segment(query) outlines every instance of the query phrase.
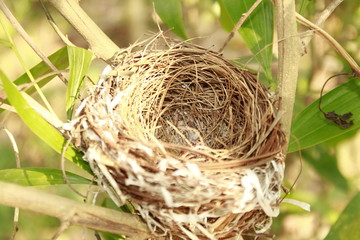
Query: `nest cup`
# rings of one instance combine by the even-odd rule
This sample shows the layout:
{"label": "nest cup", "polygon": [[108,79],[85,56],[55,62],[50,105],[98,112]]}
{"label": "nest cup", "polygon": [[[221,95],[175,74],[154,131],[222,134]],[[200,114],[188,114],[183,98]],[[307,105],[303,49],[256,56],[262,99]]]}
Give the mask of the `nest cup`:
{"label": "nest cup", "polygon": [[99,184],[106,190],[117,204],[123,204],[126,200],[134,203],[142,217],[153,233],[156,239],[162,237],[166,239],[239,239],[243,236],[256,236],[267,231],[271,224],[271,218],[277,216],[279,212],[278,205],[283,177],[283,158],[281,151],[284,141],[284,135],[279,126],[279,117],[274,108],[275,103],[264,85],[258,81],[255,74],[232,64],[220,54],[186,42],[180,42],[166,38],[160,34],[141,43],[136,44],[123,51],[115,60],[116,64],[109,66],[96,85],[89,90],[89,94],[80,105],[77,111],[77,119],[73,129],[74,144],[85,153],[85,157],[98,179]]}

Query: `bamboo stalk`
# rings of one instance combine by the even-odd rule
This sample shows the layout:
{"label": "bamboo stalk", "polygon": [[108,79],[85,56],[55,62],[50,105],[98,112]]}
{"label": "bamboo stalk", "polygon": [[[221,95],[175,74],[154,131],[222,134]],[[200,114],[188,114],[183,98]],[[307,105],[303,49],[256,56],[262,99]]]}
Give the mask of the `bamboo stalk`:
{"label": "bamboo stalk", "polygon": [[[298,73],[298,69],[300,53],[300,43],[297,30],[295,11],[295,0],[275,0],[275,15],[278,39],[282,39],[278,44],[278,80],[277,95],[279,99],[279,112],[283,113],[283,116],[281,120],[282,129],[286,135],[287,142],[289,142],[294,103],[295,101],[296,90]],[[286,153],[288,143],[284,147],[283,152]]]}
{"label": "bamboo stalk", "polygon": [[116,52],[120,51],[120,48],[99,28],[94,22],[83,10],[76,1],[72,0],[48,0],[64,17],[79,33],[89,44],[90,48],[94,53],[98,57],[108,62],[109,62]]}
{"label": "bamboo stalk", "polygon": [[34,212],[51,216],[58,218],[62,221],[63,225],[79,225],[98,230],[127,236],[127,239],[145,240],[150,238],[151,236],[146,224],[141,221],[137,216],[131,214],[97,206],[87,204],[38,190],[30,187],[26,187],[0,181],[0,204],[8,206],[17,207],[21,209],[33,211]]}

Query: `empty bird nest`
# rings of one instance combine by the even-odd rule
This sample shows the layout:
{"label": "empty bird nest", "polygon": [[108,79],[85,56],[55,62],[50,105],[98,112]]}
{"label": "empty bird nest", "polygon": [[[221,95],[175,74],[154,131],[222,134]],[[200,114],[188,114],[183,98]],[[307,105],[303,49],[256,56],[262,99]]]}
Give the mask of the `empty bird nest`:
{"label": "empty bird nest", "polygon": [[115,60],[116,64],[108,68],[96,85],[90,88],[88,95],[82,102],[77,110],[76,119],[72,132],[76,146],[82,150],[101,186],[106,189],[114,201],[121,204],[128,200],[134,204],[156,238],[177,239],[241,239],[241,236],[257,236],[265,232],[271,226],[271,218],[278,215],[278,207],[283,177],[283,157],[281,151],[284,141],[284,135],[279,126],[279,116],[274,108],[275,103],[265,86],[259,82],[255,74],[233,64],[220,54],[186,42],[180,42],[166,38],[160,34],[141,43],[136,44],[123,51]]}

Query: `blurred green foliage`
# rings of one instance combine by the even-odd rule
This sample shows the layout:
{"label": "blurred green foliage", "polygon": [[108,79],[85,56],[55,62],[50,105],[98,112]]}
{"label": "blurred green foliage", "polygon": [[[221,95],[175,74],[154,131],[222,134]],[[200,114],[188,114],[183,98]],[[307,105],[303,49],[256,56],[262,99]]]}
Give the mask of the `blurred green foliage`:
{"label": "blurred green foliage", "polygon": [[355,195],[346,208],[342,213],[339,218],[332,227],[329,233],[324,240],[339,240],[356,239],[360,239],[360,227],[359,229],[360,223],[360,192],[356,195]]}

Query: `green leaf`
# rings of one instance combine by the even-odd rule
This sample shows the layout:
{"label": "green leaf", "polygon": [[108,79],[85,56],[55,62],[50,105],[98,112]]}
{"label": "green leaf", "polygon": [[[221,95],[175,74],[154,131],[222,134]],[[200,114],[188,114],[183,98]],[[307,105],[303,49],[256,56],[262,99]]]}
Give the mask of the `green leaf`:
{"label": "green leaf", "polygon": [[68,46],[68,54],[69,60],[70,70],[67,89],[66,96],[66,108],[68,119],[71,119],[72,113],[74,108],[75,102],[77,98],[84,78],[89,68],[92,59],[93,53],[85,49],[76,47]]}
{"label": "green leaf", "polygon": [[218,2],[220,6],[220,15],[219,19],[222,27],[223,29],[229,32],[231,32],[235,25],[235,24],[228,12],[226,8],[226,6],[224,6],[223,0],[218,0]]}
{"label": "green leaf", "polygon": [[126,238],[127,237],[111,233],[106,232],[96,231],[99,232],[101,234],[102,238],[102,239],[107,240],[125,240]]}
{"label": "green leaf", "polygon": [[[63,177],[62,171],[58,169],[42,168],[23,168],[19,169],[15,168],[13,169],[6,169],[0,170],[0,181],[4,181],[26,186],[54,185],[66,184]],[[69,180],[71,184],[91,184],[92,181],[88,179],[78,175],[70,172],[66,172],[67,179]]]}
{"label": "green leaf", "polygon": [[[39,137],[57,152],[61,153],[66,142],[66,139],[55,129],[38,114],[35,110],[31,108],[22,95],[17,89],[15,85],[10,81],[2,71],[0,71],[0,77],[2,81],[4,89],[11,104],[16,110],[18,114],[24,122],[31,130],[35,134]],[[68,159],[72,161],[82,168],[92,174],[92,172],[87,162],[82,159],[82,153],[78,151],[74,148],[70,146],[66,149],[65,156]]]}
{"label": "green leaf", "polygon": [[122,211],[123,212],[131,213],[132,214],[136,214],[136,209],[133,204],[127,201],[126,203],[121,206],[120,207],[115,204],[109,197],[105,198],[101,205],[102,206],[104,207],[113,209]]}
{"label": "green leaf", "polygon": [[[67,68],[69,66],[68,53],[67,47],[63,47],[48,57],[49,59],[58,70],[63,70]],[[52,74],[53,70],[49,68],[47,64],[42,61],[38,64],[29,70],[31,71],[32,76],[36,79],[47,74]],[[27,83],[31,83],[29,76],[25,73],[22,75],[14,81],[14,85],[19,85]],[[41,87],[47,84],[50,80],[54,78],[56,73],[53,74],[37,82],[38,86]],[[32,87],[31,87],[26,90],[26,93],[30,94],[34,92],[36,88]]]}
{"label": "green leaf", "polygon": [[348,181],[344,177],[338,169],[336,155],[329,153],[329,148],[322,144],[310,149],[304,150],[302,153],[303,159],[308,163],[325,179],[331,183],[338,188],[345,192],[347,192],[349,189]]}
{"label": "green leaf", "polygon": [[324,240],[349,240],[347,239],[356,240],[360,239],[360,202],[360,193],[357,193],[353,198],[348,204],[345,209],[341,214],[339,218],[331,228],[329,233]]}
{"label": "green leaf", "polygon": [[[272,54],[273,30],[274,32],[273,19],[273,5],[270,0],[263,0],[245,21],[239,30],[239,32],[245,42],[255,56],[257,60],[261,65],[268,81],[271,81],[272,77],[271,72]],[[256,1],[257,0],[218,0],[221,8],[221,13],[220,20],[224,29],[231,30],[239,20],[243,14],[247,12]]]}
{"label": "green leaf", "polygon": [[294,120],[292,124],[292,136],[289,145],[288,152],[292,152],[310,147],[341,135],[359,128],[360,126],[360,81],[356,78],[349,78],[351,79],[323,96],[321,107],[326,112],[336,111],[339,114],[344,114],[349,112],[353,113],[352,119],[355,124],[351,127],[344,129],[340,128],[339,126],[328,120],[324,116],[318,109],[319,100],[317,100],[304,109]]}
{"label": "green leaf", "polygon": [[165,24],[170,28],[180,37],[184,39],[187,39],[187,37],[183,23],[182,7],[181,4],[180,0],[154,0],[155,9],[157,13]]}
{"label": "green leaf", "polygon": [[[45,85],[52,79],[55,77],[56,73],[53,73],[53,70],[49,68],[47,64],[46,65],[43,61],[38,64],[32,68],[30,70],[31,73],[35,79],[36,79],[45,75],[50,75],[46,77],[45,77],[37,82],[38,86],[41,87]],[[54,65],[58,70],[62,70],[66,69],[69,65],[67,47],[63,47],[48,57],[49,59]],[[31,83],[29,76],[25,73],[18,78],[14,81],[14,84],[18,86],[23,84],[30,83]],[[26,89],[25,92],[29,94],[35,92],[35,87],[31,86]],[[7,99],[2,102],[9,105],[9,102]],[[5,110],[1,109],[0,109],[0,113],[1,113]]]}

